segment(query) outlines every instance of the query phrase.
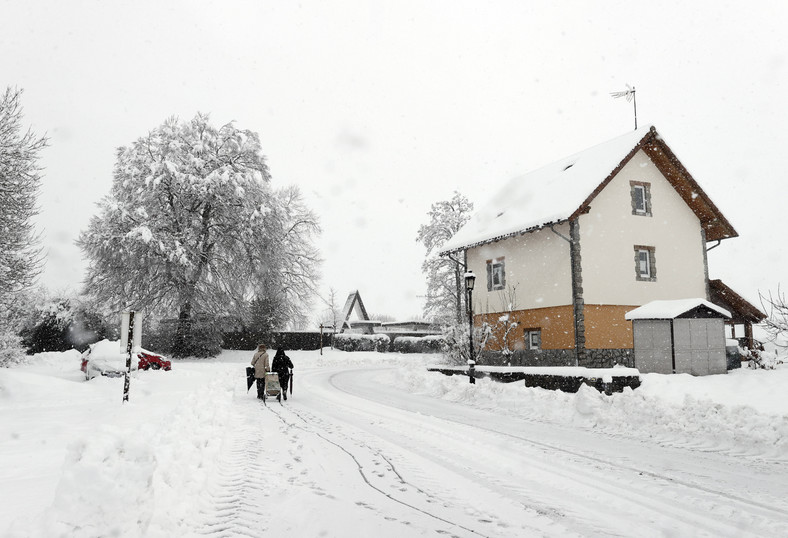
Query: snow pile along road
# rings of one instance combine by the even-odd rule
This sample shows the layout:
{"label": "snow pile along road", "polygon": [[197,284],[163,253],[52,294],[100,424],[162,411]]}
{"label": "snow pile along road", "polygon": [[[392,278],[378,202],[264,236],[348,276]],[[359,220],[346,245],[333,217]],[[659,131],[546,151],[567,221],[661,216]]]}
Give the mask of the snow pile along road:
{"label": "snow pile along road", "polygon": [[422,370],[399,369],[379,378],[380,382],[395,384],[403,390],[526,419],[560,424],[655,442],[668,446],[690,447],[744,454],[783,461],[788,460],[788,399],[782,395],[788,383],[788,364],[772,371],[741,369],[732,371],[725,375],[696,377],[686,374],[671,375],[641,374],[642,385],[637,389],[607,396],[585,385],[575,394],[525,387],[522,382],[504,384],[481,378],[474,387],[465,376],[444,376]]}
{"label": "snow pile along road", "polygon": [[31,528],[25,525],[11,528],[11,534],[24,535],[31,530],[33,534],[44,536],[155,536],[179,535],[193,514],[193,503],[202,495],[207,476],[219,451],[232,404],[232,385],[235,380],[226,372],[199,390],[189,394],[174,408],[157,421],[140,423],[130,429],[121,425],[127,422],[137,422],[128,416],[145,411],[138,406],[131,405],[118,408],[112,424],[105,424],[69,445],[63,464],[62,474],[52,504]]}
{"label": "snow pile along road", "polygon": [[463,375],[450,377],[424,369],[436,356],[337,352],[326,350],[322,356],[315,352],[290,352],[296,367],[293,399],[266,407],[245,389],[244,370],[252,352],[227,351],[214,360],[174,361],[172,372],[142,371],[133,374],[130,403],[121,404],[122,379],[98,378],[85,383],[74,353],[36,355],[28,364],[0,372],[0,536],[128,536],[239,535],[346,536],[364,533],[387,537],[435,535],[474,536],[604,536],[638,529],[640,535],[788,535],[788,404],[781,391],[788,383],[788,366],[772,371],[741,370],[712,377],[644,375],[641,388],[608,397],[589,388],[570,394],[482,380],[472,386]]}

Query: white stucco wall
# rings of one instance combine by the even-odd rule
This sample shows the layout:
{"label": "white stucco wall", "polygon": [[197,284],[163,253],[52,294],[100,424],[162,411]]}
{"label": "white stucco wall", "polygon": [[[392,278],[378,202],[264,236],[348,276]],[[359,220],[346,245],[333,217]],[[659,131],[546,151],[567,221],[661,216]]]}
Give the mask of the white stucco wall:
{"label": "white stucco wall", "polygon": [[[475,313],[501,312],[507,310],[506,305],[501,305],[501,291],[488,291],[486,261],[501,257],[505,257],[506,287],[516,286],[516,310],[568,305],[572,303],[569,243],[547,228],[470,249],[468,253],[468,267],[478,276],[473,294],[474,309]],[[558,225],[555,229],[565,236],[569,236],[569,224]]]}
{"label": "white stucco wall", "polygon": [[[640,150],[592,202],[590,212],[579,219],[584,299],[586,304],[640,305],[656,299],[706,298],[705,275],[701,229],[699,220],[644,152]],[[651,246],[655,248],[656,282],[640,281],[636,279],[634,245]],[[632,215],[630,181],[650,182],[652,216]]]}

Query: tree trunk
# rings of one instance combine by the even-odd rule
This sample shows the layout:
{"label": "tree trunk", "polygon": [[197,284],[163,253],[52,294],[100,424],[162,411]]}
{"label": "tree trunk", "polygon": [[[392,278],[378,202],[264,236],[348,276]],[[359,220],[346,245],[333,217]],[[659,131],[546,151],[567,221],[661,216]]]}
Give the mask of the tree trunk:
{"label": "tree trunk", "polygon": [[192,307],[190,302],[185,302],[181,307],[176,328],[172,351],[174,357],[186,357],[190,355],[192,336]]}

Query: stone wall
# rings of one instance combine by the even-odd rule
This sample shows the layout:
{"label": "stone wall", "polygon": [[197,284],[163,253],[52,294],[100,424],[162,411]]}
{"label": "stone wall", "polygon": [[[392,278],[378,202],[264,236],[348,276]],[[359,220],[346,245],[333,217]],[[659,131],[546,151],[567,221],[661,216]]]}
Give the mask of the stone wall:
{"label": "stone wall", "polygon": [[565,350],[519,350],[508,356],[499,351],[483,351],[478,363],[493,366],[580,366],[592,368],[610,368],[617,364],[628,367],[635,367],[634,354],[633,349],[585,349],[585,359],[581,361],[576,360],[575,350],[563,349]]}
{"label": "stone wall", "polygon": [[586,353],[585,360],[577,365],[592,368],[610,368],[617,364],[628,367],[635,368],[634,349],[585,349]]}
{"label": "stone wall", "polygon": [[522,350],[514,351],[512,355],[507,356],[499,351],[483,351],[478,364],[497,366],[576,366],[575,353],[574,349],[559,349],[557,350]]}

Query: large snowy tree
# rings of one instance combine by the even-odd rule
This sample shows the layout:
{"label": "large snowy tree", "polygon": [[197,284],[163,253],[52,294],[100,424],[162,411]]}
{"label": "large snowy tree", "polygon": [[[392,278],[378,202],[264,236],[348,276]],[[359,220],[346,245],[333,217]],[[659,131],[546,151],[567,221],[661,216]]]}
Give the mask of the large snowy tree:
{"label": "large snowy tree", "polygon": [[299,320],[312,293],[320,260],[312,241],[320,229],[315,215],[305,207],[296,186],[275,190],[270,185],[270,174],[256,133],[227,124],[217,129],[210,124],[207,116],[200,114],[187,123],[171,118],[132,145],[118,149],[111,194],[100,203],[100,210],[78,242],[90,262],[85,288],[106,310],[140,309],[159,317],[179,317],[174,353],[188,355],[190,331],[194,318],[233,316],[252,323],[252,315],[260,311],[251,304],[276,305],[276,324]]}
{"label": "large snowy tree", "polygon": [[39,153],[47,144],[46,138],[37,136],[30,130],[23,130],[22,123],[21,90],[8,88],[0,98],[0,301],[12,294],[30,286],[40,270],[42,262],[33,220],[38,211],[36,202],[41,179],[41,170],[38,164]]}
{"label": "large snowy tree", "polygon": [[36,203],[41,179],[41,169],[38,164],[40,151],[47,145],[47,138],[37,136],[29,129],[23,129],[22,122],[21,90],[8,88],[0,97],[0,365],[16,361],[23,355],[18,334],[23,315],[24,292],[30,287],[39,273],[43,262],[33,219],[38,210]]}
{"label": "large snowy tree", "polygon": [[437,256],[437,251],[448,240],[469,220],[474,205],[463,195],[455,191],[452,199],[433,203],[428,214],[429,222],[420,226],[416,240],[426,247],[426,256],[421,268],[427,279],[427,297],[424,309],[425,318],[444,322],[464,320],[464,288],[461,281],[464,267],[452,258]]}

